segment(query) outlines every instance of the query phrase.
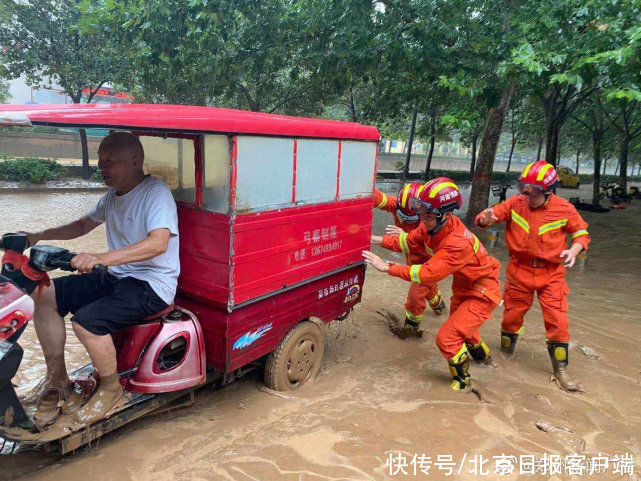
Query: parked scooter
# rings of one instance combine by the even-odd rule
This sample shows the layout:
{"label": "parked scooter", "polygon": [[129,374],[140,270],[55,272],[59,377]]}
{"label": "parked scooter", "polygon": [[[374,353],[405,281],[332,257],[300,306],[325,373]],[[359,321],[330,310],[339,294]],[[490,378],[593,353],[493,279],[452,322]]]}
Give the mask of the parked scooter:
{"label": "parked scooter", "polygon": [[639,187],[635,186],[630,186],[628,190],[628,196],[629,194],[632,198],[641,199],[641,190]]}
{"label": "parked scooter", "polygon": [[499,202],[502,202],[506,200],[506,196],[507,192],[512,186],[506,182],[504,181],[500,181],[502,182],[498,185],[492,186],[491,189],[494,196],[499,198]]}
{"label": "parked scooter", "polygon": [[610,181],[606,182],[601,182],[600,187],[599,199],[608,198],[613,204],[617,204],[630,203],[632,200],[632,196],[626,193],[624,189],[619,186],[617,186],[615,181]]}

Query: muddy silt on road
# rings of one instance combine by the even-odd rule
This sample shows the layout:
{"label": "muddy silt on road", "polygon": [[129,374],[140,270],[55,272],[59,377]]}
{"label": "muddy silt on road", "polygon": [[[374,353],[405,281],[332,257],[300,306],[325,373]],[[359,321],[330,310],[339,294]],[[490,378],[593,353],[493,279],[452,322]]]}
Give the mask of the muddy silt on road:
{"label": "muddy silt on road", "polygon": [[[197,394],[193,408],[144,418],[102,439],[100,443],[61,461],[57,456],[26,451],[12,456],[1,456],[0,479],[99,479],[232,479],[236,480],[393,479],[385,465],[390,453],[403,453],[409,461],[414,454],[430,456],[449,455],[459,464],[465,459],[460,475],[457,468],[450,479],[483,479],[469,474],[473,456],[528,455],[632,455],[641,470],[641,354],[638,348],[641,329],[637,307],[641,292],[641,204],[604,214],[584,213],[593,240],[585,270],[572,269],[568,272],[571,335],[570,370],[586,389],[584,394],[566,394],[552,382],[540,310],[536,304],[526,318],[526,329],[509,363],[496,356],[498,368],[472,365],[477,394],[458,394],[447,388],[449,376],[433,339],[443,319],[427,313],[423,339],[402,341],[388,334],[385,312],[401,317],[407,284],[369,268],[362,302],[347,320],[326,327],[326,362],[317,382],[280,397],[261,390],[258,376],[244,378],[219,390],[206,389]],[[81,216],[98,200],[99,194],[0,194],[0,231],[38,229]],[[20,340],[26,355],[16,381],[22,389],[30,387],[45,371],[32,325]],[[107,247],[101,227],[84,238],[58,244],[77,251],[100,251]],[[68,326],[67,352],[70,369],[84,364],[88,357]],[[480,331],[490,348],[498,354],[500,307]],[[391,217],[377,210],[374,230],[381,234]],[[508,257],[502,240],[489,251],[505,265]],[[445,471],[432,465],[430,477],[443,480]],[[549,479],[545,476],[513,475],[508,479]],[[446,298],[450,295],[450,279],[439,284]],[[394,193],[398,186],[385,184],[380,187]],[[385,252],[386,258],[402,262],[399,256]],[[575,195],[561,188],[560,195]],[[600,479],[620,478],[605,474]]]}

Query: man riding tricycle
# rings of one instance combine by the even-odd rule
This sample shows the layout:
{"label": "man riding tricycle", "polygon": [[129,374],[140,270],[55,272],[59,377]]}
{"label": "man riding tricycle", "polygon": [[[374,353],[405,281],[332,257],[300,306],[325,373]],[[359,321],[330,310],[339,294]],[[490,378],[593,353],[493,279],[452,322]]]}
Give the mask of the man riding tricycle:
{"label": "man riding tricycle", "polygon": [[[100,143],[98,167],[109,189],[86,215],[68,224],[39,231],[4,235],[1,246],[4,252],[0,290],[0,437],[26,443],[51,444],[66,453],[136,418],[170,403],[192,401],[194,388],[214,380],[225,383],[255,367],[263,366],[267,386],[276,390],[295,389],[319,373],[323,352],[322,324],[345,316],[361,298],[364,269],[359,253],[370,244],[371,208],[378,136],[377,129],[350,123],[304,119],[202,107],[121,104],[72,106],[3,106],[0,110],[1,126],[93,127],[112,130]],[[17,342],[31,317],[48,367],[46,375],[19,403],[11,383],[23,355]],[[62,248],[44,245],[46,240],[65,240],[82,236],[104,222],[109,251],[72,254]],[[92,364],[68,375],[64,357],[65,331],[63,318],[69,313],[74,332],[90,356]],[[47,272],[59,267],[79,273],[49,280]],[[22,252],[31,246],[28,258]]]}

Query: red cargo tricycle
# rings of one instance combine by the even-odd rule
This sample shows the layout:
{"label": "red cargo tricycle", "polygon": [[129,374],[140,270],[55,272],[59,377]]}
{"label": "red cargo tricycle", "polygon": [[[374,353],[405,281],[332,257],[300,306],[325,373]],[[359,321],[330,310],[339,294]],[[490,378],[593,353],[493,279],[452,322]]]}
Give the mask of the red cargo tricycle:
{"label": "red cargo tricycle", "polygon": [[[361,298],[365,269],[360,252],[369,247],[372,219],[372,198],[379,134],[375,128],[352,123],[282,116],[207,107],[121,104],[93,104],[85,105],[58,105],[0,106],[0,126],[43,126],[122,130],[137,134],[145,149],[146,171],[164,180],[172,190],[178,208],[181,270],[174,306],[114,335],[121,383],[128,393],[127,401],[98,422],[78,429],[65,425],[64,415],[49,429],[35,433],[31,417],[20,404],[11,383],[23,354],[17,340],[34,313],[30,294],[36,287],[32,272],[45,272],[58,268],[68,268],[72,253],[58,247],[37,245],[30,250],[26,270],[13,264],[27,245],[20,235],[5,235],[1,241],[5,254],[0,281],[0,438],[41,445],[67,453],[139,417],[171,405],[193,402],[194,389],[209,382],[227,383],[251,369],[263,366],[265,385],[276,390],[293,390],[318,374],[323,356],[322,324],[345,317]],[[94,370],[89,364],[71,376],[81,376]]]}

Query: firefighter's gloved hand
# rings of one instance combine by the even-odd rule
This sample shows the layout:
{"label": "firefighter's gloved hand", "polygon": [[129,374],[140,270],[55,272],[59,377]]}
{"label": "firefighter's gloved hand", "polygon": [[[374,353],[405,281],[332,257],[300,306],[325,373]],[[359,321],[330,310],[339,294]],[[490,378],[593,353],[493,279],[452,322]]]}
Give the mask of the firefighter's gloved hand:
{"label": "firefighter's gloved hand", "polygon": [[387,226],[386,227],[386,234],[395,236],[399,236],[399,235],[404,233],[403,229],[394,225],[389,225]]}
{"label": "firefighter's gloved hand", "polygon": [[583,248],[579,243],[575,243],[568,249],[561,252],[559,256],[564,259],[563,263],[564,267],[571,268],[575,263],[576,257]]}
{"label": "firefighter's gloved hand", "polygon": [[478,214],[475,219],[475,225],[480,228],[484,228],[498,222],[499,220],[494,213],[493,209],[487,208]]}
{"label": "firefighter's gloved hand", "polygon": [[369,251],[365,250],[362,254],[368,264],[372,265],[375,269],[381,272],[389,272],[389,262],[385,261],[378,256]]}

